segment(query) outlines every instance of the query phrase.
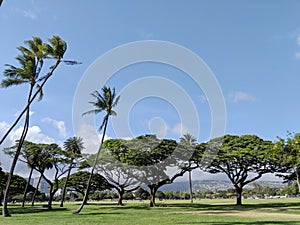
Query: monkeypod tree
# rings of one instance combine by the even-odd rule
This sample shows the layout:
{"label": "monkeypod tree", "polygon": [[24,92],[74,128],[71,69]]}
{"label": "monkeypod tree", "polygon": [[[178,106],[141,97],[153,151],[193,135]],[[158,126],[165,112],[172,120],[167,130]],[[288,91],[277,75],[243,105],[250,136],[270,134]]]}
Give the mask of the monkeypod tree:
{"label": "monkeypod tree", "polygon": [[279,173],[278,175],[284,178],[285,182],[287,182],[296,181],[298,188],[298,192],[300,192],[300,134],[298,134],[288,133],[286,139],[280,138],[275,144],[274,148],[275,154],[278,159],[282,164],[283,172],[285,173]]}
{"label": "monkeypod tree", "polygon": [[222,137],[210,140],[207,144],[208,151],[203,152],[203,147],[202,150],[203,154],[210,154],[212,152],[216,153],[216,154],[211,163],[205,170],[211,173],[222,173],[226,174],[236,190],[237,198],[236,205],[242,205],[242,194],[244,186],[260,178],[267,173],[272,173],[281,169],[281,167],[278,163],[278,160],[274,157],[273,144],[271,141],[264,140],[254,135],[244,135],[240,136],[230,135],[226,135]]}
{"label": "monkeypod tree", "polygon": [[110,149],[112,156],[121,162],[131,166],[135,172],[131,175],[141,183],[146,184],[150,191],[150,207],[156,206],[155,199],[158,189],[164,185],[172,183],[177,177],[182,176],[188,170],[187,163],[183,162],[179,153],[185,153],[189,149],[183,145],[179,145],[175,140],[165,139],[159,139],[154,135],[143,135],[130,140],[123,140],[111,141],[105,146]]}
{"label": "monkeypod tree", "polygon": [[[90,173],[86,171],[79,171],[70,175],[68,179],[67,186],[67,191],[70,191],[78,193],[82,195],[83,196],[85,192],[87,186],[87,182],[90,175]],[[101,191],[112,188],[111,186],[105,178],[99,174],[98,175],[97,173],[93,175],[90,186],[90,194],[92,194],[98,191]],[[63,187],[66,182],[66,177],[64,177],[59,180],[59,187]]]}
{"label": "monkeypod tree", "polygon": [[118,192],[118,205],[121,206],[123,205],[123,198],[124,194],[127,194],[133,191],[139,189],[140,183],[135,177],[135,173],[136,173],[135,169],[125,163],[123,163],[119,160],[113,157],[112,153],[110,151],[110,147],[115,154],[116,149],[122,150],[123,146],[119,140],[115,139],[110,139],[103,143],[103,149],[96,167],[96,172],[104,176],[112,187]]}

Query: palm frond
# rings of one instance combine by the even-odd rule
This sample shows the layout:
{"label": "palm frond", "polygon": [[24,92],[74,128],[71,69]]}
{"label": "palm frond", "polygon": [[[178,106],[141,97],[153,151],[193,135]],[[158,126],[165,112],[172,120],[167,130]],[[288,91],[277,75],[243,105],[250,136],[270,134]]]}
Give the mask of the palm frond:
{"label": "palm frond", "polygon": [[83,113],[82,116],[90,114],[96,114],[102,111],[101,109],[101,111],[97,109],[93,109],[95,110],[90,110],[86,112]]}
{"label": "palm frond", "polygon": [[5,88],[15,85],[19,85],[24,83],[27,82],[22,79],[14,79],[8,78],[4,80],[2,80],[1,85],[1,87]]}
{"label": "palm frond", "polygon": [[112,106],[113,108],[117,106],[119,102],[120,98],[120,94],[115,100]]}
{"label": "palm frond", "polygon": [[82,64],[82,62],[80,62],[72,60],[62,60],[62,62],[63,62],[67,65],[75,65]]}
{"label": "palm frond", "polygon": [[53,51],[51,55],[55,58],[58,59],[62,59],[66,50],[67,50],[67,46],[66,42],[62,40],[59,36],[55,35],[53,35],[52,38],[48,39],[48,40],[52,47]]}

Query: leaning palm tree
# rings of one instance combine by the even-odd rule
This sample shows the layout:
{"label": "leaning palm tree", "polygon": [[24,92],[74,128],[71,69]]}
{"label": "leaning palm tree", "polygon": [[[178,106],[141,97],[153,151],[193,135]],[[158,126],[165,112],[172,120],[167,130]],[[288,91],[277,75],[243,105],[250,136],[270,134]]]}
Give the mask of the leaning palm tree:
{"label": "leaning palm tree", "polygon": [[97,164],[101,149],[104,139],[110,115],[115,117],[116,113],[113,109],[118,103],[120,96],[116,96],[115,89],[115,88],[111,89],[110,87],[105,86],[101,89],[101,93],[97,91],[96,91],[90,94],[96,99],[94,102],[89,102],[96,108],[94,109],[86,112],[82,115],[91,114],[95,114],[99,113],[103,111],[106,113],[101,124],[99,128],[100,132],[103,128],[103,132],[99,148],[95,158],[93,166],[87,183],[87,187],[85,193],[82,203],[79,208],[75,211],[72,213],[75,214],[80,213],[84,206],[87,201],[91,184],[92,177]]}
{"label": "leaning palm tree", "polygon": [[[43,95],[42,94],[42,89],[45,84],[50,77],[51,77],[55,70],[61,62],[63,62],[69,65],[80,64],[79,62],[68,60],[62,60],[64,53],[65,52],[67,47],[66,42],[65,42],[58,36],[54,35],[51,39],[48,39],[51,45],[47,44],[43,44],[42,47],[33,47],[35,42],[30,40],[31,41],[25,41],[25,43],[29,45],[32,50],[31,52],[29,49],[23,47],[19,47],[19,50],[29,55],[35,56],[33,55],[37,53],[43,52],[45,53],[44,57],[48,59],[55,59],[55,63],[50,67],[50,71],[43,77],[38,80],[43,82],[39,85],[37,85],[37,91],[33,94],[31,99],[30,99],[25,107],[18,117],[17,117],[15,121],[7,131],[4,135],[0,141],[0,145],[2,144],[9,134],[18,123],[22,117],[28,110],[31,104],[37,96],[38,95],[40,95],[40,100]],[[41,61],[40,67],[36,67],[39,69],[37,70],[40,74],[43,64],[43,61]],[[14,70],[16,68],[8,64],[8,66],[12,67],[10,69]],[[10,77],[13,78],[9,81],[11,82],[11,80],[15,79],[14,77]],[[36,37],[32,38],[35,39]],[[3,86],[6,87],[6,85]]]}
{"label": "leaning palm tree", "polygon": [[[6,134],[4,138],[2,138],[1,143],[17,123],[24,113],[26,113],[25,122],[18,146],[15,153],[8,178],[4,195],[4,197],[2,213],[4,217],[10,216],[7,207],[9,188],[11,184],[13,175],[21,150],[23,144],[25,140],[29,127],[29,122],[30,106],[33,101],[37,95],[40,95],[40,100],[42,96],[42,88],[55,69],[59,64],[61,60],[66,49],[66,43],[57,36],[53,36],[53,38],[49,40],[50,44],[43,44],[42,40],[38,37],[34,37],[33,40],[25,41],[25,44],[28,45],[28,48],[22,46],[18,48],[22,53],[16,58],[20,65],[20,67],[16,67],[12,65],[5,65],[9,67],[4,72],[4,76],[7,78],[2,81],[1,86],[6,87],[27,83],[30,85],[29,92],[27,100],[27,104],[25,108],[17,119],[16,121]],[[50,57],[56,58],[56,63],[52,66],[50,71],[47,75],[40,78],[40,73],[42,69],[45,59]],[[35,87],[38,89],[33,95],[33,90]],[[42,84],[38,83],[42,82]]]}
{"label": "leaning palm tree", "polygon": [[[190,134],[188,133],[186,134],[184,134],[183,137],[180,138],[180,143],[187,146],[195,146],[197,141],[197,139]],[[188,172],[189,178],[189,184],[190,198],[190,202],[193,203],[193,198],[192,181],[191,172],[190,168]],[[189,163],[190,165],[190,162]]]}
{"label": "leaning palm tree", "polygon": [[63,207],[63,205],[65,197],[67,187],[69,178],[71,171],[73,168],[75,159],[81,156],[81,152],[84,148],[82,138],[78,137],[70,137],[72,138],[68,138],[64,143],[64,148],[66,152],[67,157],[70,159],[70,163],[66,178],[66,179],[62,193],[61,204],[60,202],[60,207]]}

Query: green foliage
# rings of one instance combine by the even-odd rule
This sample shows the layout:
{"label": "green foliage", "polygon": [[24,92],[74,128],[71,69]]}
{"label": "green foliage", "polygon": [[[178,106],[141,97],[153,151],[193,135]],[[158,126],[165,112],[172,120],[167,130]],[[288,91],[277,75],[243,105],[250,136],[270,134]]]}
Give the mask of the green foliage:
{"label": "green foliage", "polygon": [[101,92],[97,91],[97,90],[90,94],[96,99],[96,100],[92,102],[88,102],[93,105],[95,109],[87,111],[88,112],[83,113],[83,115],[90,114],[95,114],[99,113],[106,110],[106,114],[99,128],[99,131],[104,127],[105,123],[105,121],[107,121],[109,116],[113,116],[117,115],[113,108],[117,106],[118,102],[119,102],[120,96],[116,96],[115,89],[116,88],[111,89],[110,87],[104,86],[101,90]]}
{"label": "green foliage", "polygon": [[[282,169],[280,165],[274,156],[273,150],[274,146],[272,142],[264,140],[254,135],[244,135],[240,136],[230,135],[225,135],[224,137],[213,139],[206,144],[206,149],[210,150],[204,152],[203,146],[199,148],[201,152],[197,155],[202,157],[202,154],[216,154],[211,163],[205,170],[211,173],[225,173],[232,183],[236,190],[238,195],[237,204],[241,204],[241,197],[244,186],[262,177],[263,174],[275,172]],[[251,172],[251,176],[249,176]]]}
{"label": "green foliage", "polygon": [[134,194],[135,198],[139,198],[145,200],[149,199],[149,192],[142,188],[139,188],[138,190],[134,192]]}
{"label": "green foliage", "polygon": [[282,165],[284,174],[279,175],[284,178],[286,182],[293,181],[297,181],[299,188],[299,192],[300,190],[300,138],[299,134],[296,134],[288,133],[287,138],[285,139],[280,138],[275,144],[274,149],[274,153],[278,160]]}
{"label": "green foliage", "polygon": [[70,137],[65,141],[63,145],[66,153],[65,153],[68,158],[72,161],[77,158],[79,158],[81,157],[81,153],[84,148],[83,142],[82,138],[78,137]]}
{"label": "green foliage", "polygon": [[[85,171],[79,171],[75,173],[74,173],[69,176],[69,179],[67,185],[67,190],[72,191],[74,191],[83,195],[86,189],[87,185],[87,183],[90,173]],[[104,177],[98,174],[94,174],[92,178],[91,185],[90,194],[94,193],[98,191],[106,190],[112,188]],[[60,179],[59,183],[60,183],[59,187],[63,187],[66,178],[65,177],[61,179]]]}
{"label": "green foliage", "polygon": [[[12,181],[9,192],[9,199],[13,199],[11,198],[16,195],[23,194],[24,190],[24,186],[25,187],[27,182],[25,179],[18,175],[13,175]],[[3,172],[0,166],[0,202],[2,201],[3,195],[8,177],[8,173]],[[28,192],[32,192],[36,189],[31,185],[29,185],[28,190]]]}

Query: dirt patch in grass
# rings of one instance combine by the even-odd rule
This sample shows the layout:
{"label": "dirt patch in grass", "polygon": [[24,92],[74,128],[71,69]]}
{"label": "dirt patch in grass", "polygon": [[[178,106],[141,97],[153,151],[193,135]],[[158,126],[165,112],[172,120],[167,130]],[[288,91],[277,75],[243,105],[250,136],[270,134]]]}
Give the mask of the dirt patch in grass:
{"label": "dirt patch in grass", "polygon": [[183,212],[165,213],[168,214],[198,214],[217,215],[221,215],[236,216],[245,217],[258,218],[271,219],[275,220],[276,218],[279,219],[300,219],[300,215],[287,213],[281,213],[273,212],[275,213],[261,212],[249,210],[245,211],[237,210],[202,210],[200,211],[191,211]]}

